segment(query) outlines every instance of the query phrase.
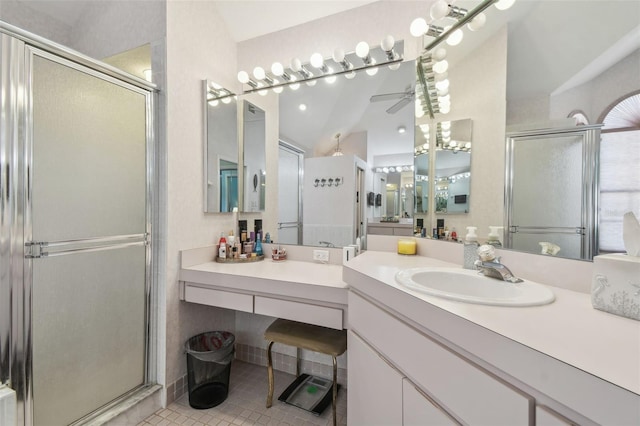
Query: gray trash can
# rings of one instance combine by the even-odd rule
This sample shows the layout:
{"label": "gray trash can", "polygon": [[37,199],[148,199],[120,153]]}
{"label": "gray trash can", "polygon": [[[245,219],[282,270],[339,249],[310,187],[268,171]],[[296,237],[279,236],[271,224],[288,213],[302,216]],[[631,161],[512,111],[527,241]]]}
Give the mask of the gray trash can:
{"label": "gray trash can", "polygon": [[189,339],[185,345],[187,357],[187,367],[189,402],[190,406],[196,409],[205,409],[214,407],[222,403],[226,398],[228,394],[229,381],[231,362],[233,358],[235,337],[232,333],[224,331],[213,331],[199,334]]}

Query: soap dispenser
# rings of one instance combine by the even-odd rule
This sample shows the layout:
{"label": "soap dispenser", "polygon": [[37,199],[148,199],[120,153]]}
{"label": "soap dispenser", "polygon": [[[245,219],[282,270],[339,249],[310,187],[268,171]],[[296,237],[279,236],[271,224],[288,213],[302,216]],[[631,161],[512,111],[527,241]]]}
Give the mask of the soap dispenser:
{"label": "soap dispenser", "polygon": [[502,247],[502,245],[500,239],[500,235],[503,229],[503,226],[489,226],[490,232],[489,232],[487,244],[491,245],[495,247]]}
{"label": "soap dispenser", "polygon": [[466,228],[467,230],[467,234],[464,241],[464,260],[463,267],[466,269],[476,269],[474,264],[477,259],[478,255],[477,254],[478,244],[476,231],[477,227],[470,226]]}

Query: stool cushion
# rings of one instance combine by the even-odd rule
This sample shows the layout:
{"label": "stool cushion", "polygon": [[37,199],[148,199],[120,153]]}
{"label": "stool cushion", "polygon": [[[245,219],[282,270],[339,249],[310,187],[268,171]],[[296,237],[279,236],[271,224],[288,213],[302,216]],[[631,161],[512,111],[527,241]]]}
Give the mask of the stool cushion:
{"label": "stool cushion", "polygon": [[340,330],[304,323],[282,319],[276,319],[267,329],[264,336],[266,340],[280,343],[330,355],[337,356],[345,352],[347,345],[347,337],[346,330]]}

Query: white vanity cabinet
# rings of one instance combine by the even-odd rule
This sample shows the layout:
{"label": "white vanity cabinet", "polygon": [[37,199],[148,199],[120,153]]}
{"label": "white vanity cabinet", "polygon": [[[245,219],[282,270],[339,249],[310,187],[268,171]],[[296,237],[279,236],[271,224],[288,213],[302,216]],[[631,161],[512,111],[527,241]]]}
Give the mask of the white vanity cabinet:
{"label": "white vanity cabinet", "polygon": [[349,377],[347,408],[348,425],[368,425],[372,426],[401,425],[403,413],[403,376],[386,362],[383,358],[352,332],[348,331],[348,365],[347,369]]}
{"label": "white vanity cabinet", "polygon": [[[512,387],[445,347],[356,294],[349,292],[349,322],[351,332],[359,335],[386,359],[402,372],[426,394],[433,400],[438,401],[450,416],[468,424],[505,425],[527,425],[532,424],[534,404],[534,399]],[[356,401],[349,400],[349,413],[353,410],[357,413],[370,408],[369,399],[380,390],[377,385],[360,390],[368,395],[363,395]],[[352,376],[351,366],[360,365],[359,353],[352,351],[353,347],[349,346],[349,383],[351,388],[356,380]],[[410,414],[409,399],[406,408],[409,420],[416,421],[417,412]],[[364,406],[357,406],[361,400]],[[372,370],[371,375],[377,375]]]}
{"label": "white vanity cabinet", "polygon": [[449,416],[449,415],[433,403],[408,379],[404,377],[403,382],[403,425],[408,426],[422,426],[426,425],[451,426],[460,424]]}

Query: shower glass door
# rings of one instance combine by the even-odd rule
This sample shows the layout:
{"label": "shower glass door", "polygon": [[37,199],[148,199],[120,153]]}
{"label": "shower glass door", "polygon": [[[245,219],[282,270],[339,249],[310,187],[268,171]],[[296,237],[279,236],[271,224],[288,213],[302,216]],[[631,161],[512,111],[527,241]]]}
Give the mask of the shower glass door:
{"label": "shower glass door", "polygon": [[147,335],[146,331],[149,281],[149,232],[147,158],[149,93],[84,67],[35,49],[28,49],[27,80],[27,116],[31,119],[27,129],[27,149],[28,182],[26,190],[25,240],[26,251],[25,285],[31,287],[31,360],[33,407],[33,425],[66,425],[82,418],[144,384],[146,380]]}

